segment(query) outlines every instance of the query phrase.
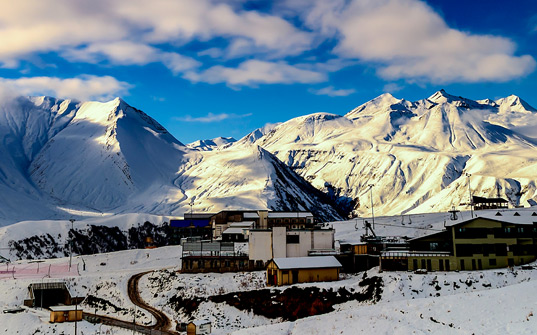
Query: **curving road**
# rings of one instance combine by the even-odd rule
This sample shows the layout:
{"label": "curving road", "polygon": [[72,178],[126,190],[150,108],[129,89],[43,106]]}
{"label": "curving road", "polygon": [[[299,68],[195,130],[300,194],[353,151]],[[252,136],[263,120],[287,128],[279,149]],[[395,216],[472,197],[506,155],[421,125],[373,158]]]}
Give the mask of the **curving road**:
{"label": "curving road", "polygon": [[128,295],[131,301],[137,306],[146,310],[150,313],[155,317],[156,321],[155,325],[147,327],[156,330],[160,330],[164,334],[179,334],[176,332],[171,330],[172,323],[170,319],[162,312],[147,304],[141,297],[138,290],[138,283],[140,278],[151,271],[147,271],[133,275],[128,282]]}

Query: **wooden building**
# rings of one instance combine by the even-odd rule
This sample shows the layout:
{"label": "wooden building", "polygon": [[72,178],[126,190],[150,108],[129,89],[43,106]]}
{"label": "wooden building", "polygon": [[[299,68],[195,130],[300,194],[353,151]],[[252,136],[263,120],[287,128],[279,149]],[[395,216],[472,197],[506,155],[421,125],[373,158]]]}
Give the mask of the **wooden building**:
{"label": "wooden building", "polygon": [[410,240],[409,251],[386,251],[381,254],[381,270],[410,270],[414,271],[420,269],[431,271],[476,270],[507,267],[526,264],[535,261],[537,257],[537,222],[533,222],[528,219],[518,216],[514,216],[508,220],[480,217],[457,223],[446,227],[445,231],[417,238]]}
{"label": "wooden building", "polygon": [[80,307],[71,305],[64,305],[62,306],[53,306],[49,307],[51,311],[50,314],[50,322],[53,323],[69,322],[80,321],[82,320],[82,310]]}
{"label": "wooden building", "polygon": [[334,281],[339,279],[339,273],[342,266],[334,256],[315,256],[313,257],[301,257],[279,258],[275,258],[270,261],[267,266],[267,285],[272,286],[278,286],[309,282]]}
{"label": "wooden building", "polygon": [[201,335],[210,334],[211,332],[211,322],[207,320],[196,320],[187,324],[186,331],[187,329],[187,335]]}

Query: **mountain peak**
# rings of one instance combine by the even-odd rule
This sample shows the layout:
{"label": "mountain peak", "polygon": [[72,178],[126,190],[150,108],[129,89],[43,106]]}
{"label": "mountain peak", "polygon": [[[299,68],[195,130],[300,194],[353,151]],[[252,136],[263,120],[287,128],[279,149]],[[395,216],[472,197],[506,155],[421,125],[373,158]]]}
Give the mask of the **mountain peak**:
{"label": "mountain peak", "polygon": [[450,102],[462,99],[461,97],[457,97],[452,95],[448,93],[443,89],[441,89],[429,97],[428,100],[439,103],[440,102]]}
{"label": "mountain peak", "polygon": [[357,107],[349,112],[344,116],[350,119],[354,119],[360,112],[360,115],[367,114],[374,114],[380,111],[384,111],[391,110],[391,106],[398,104],[404,101],[403,99],[399,99],[395,98],[392,94],[388,93],[384,93],[379,96]]}
{"label": "mountain peak", "polygon": [[537,112],[537,109],[536,109],[530,105],[525,101],[516,95],[510,95],[508,97],[496,100],[496,102],[500,107],[500,111],[503,112],[513,111],[526,113]]}

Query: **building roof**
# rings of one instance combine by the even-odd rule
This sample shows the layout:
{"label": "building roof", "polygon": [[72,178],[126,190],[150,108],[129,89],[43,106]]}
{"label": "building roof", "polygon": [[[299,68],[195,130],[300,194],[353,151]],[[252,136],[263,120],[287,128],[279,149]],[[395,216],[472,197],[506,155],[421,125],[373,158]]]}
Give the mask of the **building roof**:
{"label": "building roof", "polygon": [[239,227],[248,228],[253,227],[254,223],[253,221],[243,221],[241,222],[232,222],[230,223],[230,227]]}
{"label": "building roof", "polygon": [[246,212],[243,215],[244,218],[252,219],[256,219],[259,218],[259,214],[258,213]]}
{"label": "building roof", "polygon": [[311,217],[314,215],[310,212],[268,212],[268,218],[295,218],[297,217],[302,218]]}
{"label": "building roof", "polygon": [[311,257],[300,257],[278,258],[274,258],[273,260],[276,265],[279,269],[295,269],[318,268],[327,268],[342,267],[341,263],[333,256],[313,256]]}
{"label": "building roof", "polygon": [[217,214],[218,213],[211,213],[206,212],[202,213],[184,213],[184,219],[209,219],[213,216]]}
{"label": "building roof", "polygon": [[187,228],[192,226],[198,228],[205,227],[209,226],[210,222],[210,220],[206,219],[187,219],[183,220],[171,219],[170,221],[170,225],[171,227],[180,228]]}
{"label": "building roof", "polygon": [[204,319],[200,320],[195,320],[191,322],[193,324],[197,326],[206,325],[204,324],[208,324],[212,323],[208,320]]}
{"label": "building roof", "polygon": [[48,307],[54,312],[61,311],[74,311],[76,310],[81,311],[83,310],[81,306],[73,305],[61,305],[59,306],[52,306]]}
{"label": "building roof", "polygon": [[[454,226],[466,223],[473,220],[481,218],[497,222],[501,222],[513,224],[528,225],[532,225],[537,222],[537,216],[532,216],[532,212],[528,211],[524,211],[518,210],[519,211],[508,210],[510,211],[492,212],[484,214],[480,214],[479,216],[469,220],[459,221],[451,223],[451,222],[446,223],[446,227]],[[498,212],[502,215],[497,215]]]}
{"label": "building roof", "polygon": [[233,227],[225,230],[222,234],[244,234],[244,232],[245,228],[237,227]]}

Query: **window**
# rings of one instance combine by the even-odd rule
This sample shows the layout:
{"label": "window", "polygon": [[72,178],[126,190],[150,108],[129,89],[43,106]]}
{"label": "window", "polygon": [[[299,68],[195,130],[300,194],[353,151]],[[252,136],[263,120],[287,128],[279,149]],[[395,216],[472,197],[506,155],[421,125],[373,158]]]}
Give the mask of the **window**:
{"label": "window", "polygon": [[465,268],[464,259],[461,259],[460,262],[460,270],[465,270]]}
{"label": "window", "polygon": [[490,260],[489,258],[489,266],[496,266],[497,264],[496,260],[495,258],[491,258]]}
{"label": "window", "polygon": [[495,247],[495,252],[496,256],[507,256],[507,245],[505,244],[496,244]]}
{"label": "window", "polygon": [[446,271],[450,271],[450,264],[448,259],[446,259],[445,262],[445,267]]}
{"label": "window", "polygon": [[300,242],[300,236],[298,235],[288,235],[287,234],[286,239],[287,244],[299,244]]}
{"label": "window", "polygon": [[417,259],[413,259],[413,270],[419,269],[418,268],[418,261]]}
{"label": "window", "polygon": [[444,262],[441,258],[439,261],[439,271],[444,271]]}
{"label": "window", "polygon": [[439,245],[438,242],[431,242],[430,245],[430,250],[433,251],[438,250]]}

